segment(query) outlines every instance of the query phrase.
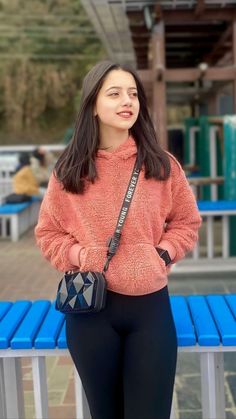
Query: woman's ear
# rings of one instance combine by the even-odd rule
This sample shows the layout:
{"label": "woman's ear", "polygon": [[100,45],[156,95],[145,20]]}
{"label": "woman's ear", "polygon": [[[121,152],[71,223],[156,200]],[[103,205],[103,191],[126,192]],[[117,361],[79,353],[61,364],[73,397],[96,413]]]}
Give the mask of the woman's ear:
{"label": "woman's ear", "polygon": [[96,117],[97,116],[97,112],[96,107],[94,107],[93,112],[93,116]]}

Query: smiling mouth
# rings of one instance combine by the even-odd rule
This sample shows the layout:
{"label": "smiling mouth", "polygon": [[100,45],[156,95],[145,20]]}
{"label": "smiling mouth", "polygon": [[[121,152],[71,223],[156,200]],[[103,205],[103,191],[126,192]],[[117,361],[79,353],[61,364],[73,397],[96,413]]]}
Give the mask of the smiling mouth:
{"label": "smiling mouth", "polygon": [[134,114],[131,112],[121,112],[117,114],[120,116],[123,117],[130,117]]}

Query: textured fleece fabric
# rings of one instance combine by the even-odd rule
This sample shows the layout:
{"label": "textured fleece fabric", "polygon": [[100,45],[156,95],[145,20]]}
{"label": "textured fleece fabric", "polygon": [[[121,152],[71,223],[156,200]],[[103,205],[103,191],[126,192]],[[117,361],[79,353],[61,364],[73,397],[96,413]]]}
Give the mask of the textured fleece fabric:
{"label": "textured fleece fabric", "polygon": [[[98,149],[96,161],[98,177],[94,184],[86,181],[86,192],[82,195],[69,193],[63,190],[62,186],[53,173],[50,179],[47,191],[41,206],[38,223],[35,229],[36,240],[43,254],[55,268],[61,271],[73,270],[88,271],[102,271],[106,259],[107,241],[113,234],[137,154],[137,147],[133,138],[129,137],[126,141],[111,152]],[[154,292],[164,287],[167,283],[167,275],[169,271],[155,249],[161,240],[168,240],[177,251],[173,263],[183,258],[187,251],[192,250],[198,238],[198,231],[201,221],[194,196],[183,171],[180,165],[170,154],[171,174],[168,180],[160,181],[153,179],[145,179],[143,166],[140,174],[129,212],[122,231],[120,245],[116,254],[111,261],[106,276],[108,289],[125,295],[142,295]],[[77,253],[78,264],[71,264],[71,255]]]}

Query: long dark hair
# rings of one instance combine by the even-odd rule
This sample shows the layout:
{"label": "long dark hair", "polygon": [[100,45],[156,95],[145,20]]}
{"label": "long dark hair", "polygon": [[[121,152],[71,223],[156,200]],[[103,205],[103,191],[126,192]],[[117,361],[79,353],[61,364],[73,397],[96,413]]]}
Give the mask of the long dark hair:
{"label": "long dark hair", "polygon": [[99,127],[97,119],[94,115],[94,107],[98,93],[108,73],[113,70],[122,70],[128,72],[133,75],[137,86],[140,108],[137,120],[129,131],[136,143],[138,156],[138,165],[141,169],[143,163],[145,168],[145,178],[147,179],[152,177],[159,180],[164,180],[168,178],[170,174],[170,163],[168,154],[162,149],[156,136],[153,124],[149,115],[146,96],[141,82],[135,71],[127,65],[122,65],[107,61],[103,61],[94,66],[88,73],[84,79],[82,89],[81,105],[75,125],[75,129],[72,139],[59,158],[55,166],[55,174],[58,180],[62,183],[65,190],[69,192],[83,194],[85,186],[85,179],[94,183],[97,177],[97,172],[95,163],[96,155],[99,145]]}

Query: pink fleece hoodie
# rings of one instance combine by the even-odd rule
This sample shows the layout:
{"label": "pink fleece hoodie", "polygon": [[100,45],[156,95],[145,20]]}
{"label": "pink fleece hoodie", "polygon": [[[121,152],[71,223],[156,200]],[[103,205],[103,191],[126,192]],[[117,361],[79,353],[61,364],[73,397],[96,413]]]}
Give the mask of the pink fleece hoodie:
{"label": "pink fleece hoodie", "polygon": [[[36,240],[43,254],[55,268],[61,271],[73,270],[90,271],[102,271],[106,260],[107,244],[108,237],[112,237],[134,164],[137,152],[136,142],[130,136],[126,141],[111,152],[98,149],[96,163],[98,178],[94,184],[87,183],[86,191],[82,196],[66,192],[53,174],[50,179],[48,189],[42,203],[38,223],[35,229]],[[167,283],[167,276],[168,270],[155,249],[159,242],[164,240],[174,246],[176,253],[173,263],[183,258],[187,251],[192,250],[198,238],[198,231],[201,221],[194,196],[181,167],[174,157],[170,155],[171,167],[171,175],[167,181],[158,181],[154,179],[144,179],[144,168],[142,168],[127,218],[123,227],[120,245],[117,252],[111,261],[106,276],[108,289],[125,295],[142,295],[154,292],[164,287]]]}

